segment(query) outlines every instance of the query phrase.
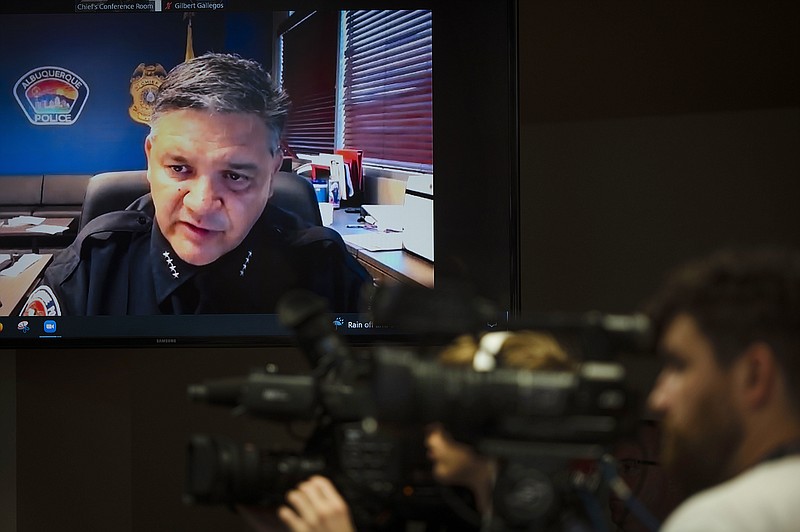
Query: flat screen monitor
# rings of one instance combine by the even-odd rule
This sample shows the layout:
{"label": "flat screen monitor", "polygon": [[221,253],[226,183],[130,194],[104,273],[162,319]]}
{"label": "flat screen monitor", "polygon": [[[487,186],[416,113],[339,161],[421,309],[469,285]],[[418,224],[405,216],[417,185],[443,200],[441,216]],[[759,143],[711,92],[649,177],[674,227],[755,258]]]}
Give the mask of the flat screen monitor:
{"label": "flat screen monitor", "polygon": [[[280,146],[282,179],[291,180],[313,195],[309,203],[314,236],[336,230],[342,242],[333,239],[368,276],[368,284],[437,288],[454,281],[494,303],[501,320],[515,314],[519,307],[516,1],[479,0],[468,4],[441,0],[392,2],[214,0],[210,2],[68,0],[59,2],[7,2],[0,9],[0,209],[0,347],[174,345],[270,345],[291,342],[291,334],[273,311],[255,311],[226,280],[209,280],[221,305],[137,306],[129,300],[154,297],[133,280],[123,297],[119,286],[156,261],[169,269],[171,257],[155,255],[156,230],[177,258],[186,258],[159,225],[159,211],[146,221],[148,244],[120,244],[108,253],[139,258],[106,257],[103,268],[91,263],[86,241],[114,240],[120,216],[135,226],[143,204],[130,201],[150,192],[154,169],[146,148],[155,96],[165,76],[174,68],[208,52],[233,54],[259,62],[292,102]],[[354,343],[413,334],[411,330],[374,323],[365,307],[330,309],[334,325]],[[47,282],[78,276],[86,279],[70,283],[68,290],[93,290],[93,302],[72,313]],[[98,207],[94,196],[103,185],[121,196]],[[216,255],[194,264],[200,272],[225,258],[226,249]],[[247,299],[266,297],[262,281],[254,280]],[[326,264],[302,264],[324,277]],[[152,196],[155,211],[167,209]],[[247,256],[239,268],[247,274]]]}

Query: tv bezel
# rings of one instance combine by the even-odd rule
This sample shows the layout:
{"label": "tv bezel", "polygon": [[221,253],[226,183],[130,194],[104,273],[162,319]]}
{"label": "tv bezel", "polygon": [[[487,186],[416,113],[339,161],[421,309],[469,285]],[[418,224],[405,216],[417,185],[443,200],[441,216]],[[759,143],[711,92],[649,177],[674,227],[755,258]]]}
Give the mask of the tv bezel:
{"label": "tv bezel", "polygon": [[[482,254],[493,238],[492,230],[508,230],[498,238],[504,242],[506,278],[486,283],[508,287],[504,294],[492,293],[492,287],[477,286],[476,293],[498,302],[508,319],[514,319],[520,311],[519,172],[519,110],[517,54],[518,0],[472,2],[469,6],[459,6],[443,0],[394,2],[385,0],[320,2],[300,1],[271,3],[269,9],[276,12],[283,4],[298,9],[340,9],[355,8],[398,9],[419,8],[432,10],[434,29],[434,170],[436,174],[435,243],[436,249],[435,282],[462,275],[458,268],[473,267],[468,256],[456,252],[444,266],[443,241],[455,242],[455,246],[469,247],[473,235],[479,235],[473,248]],[[288,330],[287,334],[235,335],[214,333],[194,336],[142,335],[55,337],[46,335],[20,336],[0,333],[0,349],[62,348],[155,347],[175,346],[186,347],[286,346],[295,344],[293,336]],[[347,341],[354,346],[372,345],[378,342],[407,342],[413,338],[413,331],[389,330],[346,334]],[[7,3],[0,10],[0,15],[19,13],[39,14],[74,13],[74,2],[51,2],[21,6]],[[466,235],[463,224],[454,222],[454,212],[447,207],[460,206],[477,222]],[[259,4],[247,0],[227,0],[228,9],[236,10]],[[478,282],[483,271],[473,272],[466,278]],[[28,318],[35,327],[48,318]],[[491,101],[479,99],[483,96],[500,94]],[[470,96],[475,97],[474,108],[468,105]],[[146,317],[168,321],[168,316]],[[79,318],[59,317],[59,322]],[[183,316],[172,319],[192,319],[196,316]],[[446,92],[445,98],[435,96]],[[472,257],[472,263],[481,262]]]}

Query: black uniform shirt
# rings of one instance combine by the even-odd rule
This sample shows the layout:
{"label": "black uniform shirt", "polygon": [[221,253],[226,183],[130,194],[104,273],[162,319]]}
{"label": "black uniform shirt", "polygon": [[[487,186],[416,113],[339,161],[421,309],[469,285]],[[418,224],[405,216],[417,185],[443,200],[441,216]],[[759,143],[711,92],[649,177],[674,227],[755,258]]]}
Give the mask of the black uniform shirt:
{"label": "black uniform shirt", "polygon": [[180,259],[154,222],[154,205],[147,194],[126,210],[105,214],[88,223],[71,246],[60,252],[45,273],[43,281],[26,304],[23,313],[30,313],[32,308],[48,306],[48,315],[131,315],[224,313],[273,313],[281,295],[292,288],[307,289],[327,299],[333,312],[357,312],[362,284],[372,281],[370,276],[347,251],[339,234],[331,229],[307,224],[292,214],[268,204],[246,239],[237,247],[207,266],[193,266]]}

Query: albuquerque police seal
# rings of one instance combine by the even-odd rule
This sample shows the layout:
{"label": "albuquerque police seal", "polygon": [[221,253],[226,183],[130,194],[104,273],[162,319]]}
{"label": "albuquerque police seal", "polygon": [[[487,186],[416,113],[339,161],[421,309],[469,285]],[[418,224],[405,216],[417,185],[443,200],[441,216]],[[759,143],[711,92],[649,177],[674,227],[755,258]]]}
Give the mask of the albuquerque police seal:
{"label": "albuquerque police seal", "polygon": [[14,95],[18,103],[31,123],[38,126],[55,125],[72,125],[77,121],[88,97],[89,91],[88,86],[82,78],[73,72],[63,68],[54,66],[46,66],[34,69],[20,77],[14,87]]}
{"label": "albuquerque police seal", "polygon": [[60,304],[53,291],[48,285],[39,285],[29,297],[26,302],[20,315],[23,316],[61,316]]}

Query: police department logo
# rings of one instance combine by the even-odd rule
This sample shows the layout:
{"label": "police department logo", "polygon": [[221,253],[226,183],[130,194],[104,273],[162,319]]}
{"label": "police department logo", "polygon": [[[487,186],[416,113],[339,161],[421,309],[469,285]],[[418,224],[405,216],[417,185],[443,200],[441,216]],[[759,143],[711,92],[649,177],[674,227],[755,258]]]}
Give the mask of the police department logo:
{"label": "police department logo", "polygon": [[14,87],[14,95],[17,101],[31,123],[38,126],[53,125],[71,125],[76,122],[86,102],[89,92],[88,86],[80,76],[64,68],[52,66],[35,68],[19,78]]}
{"label": "police department logo", "polygon": [[59,303],[52,289],[46,285],[40,285],[30,296],[26,302],[20,315],[23,316],[61,316],[61,311]]}
{"label": "police department logo", "polygon": [[130,81],[130,92],[133,102],[129,109],[129,114],[134,121],[145,124],[149,123],[151,117],[153,113],[155,99],[159,88],[167,73],[163,66],[159,64],[151,65],[146,65],[142,63],[135,68]]}

